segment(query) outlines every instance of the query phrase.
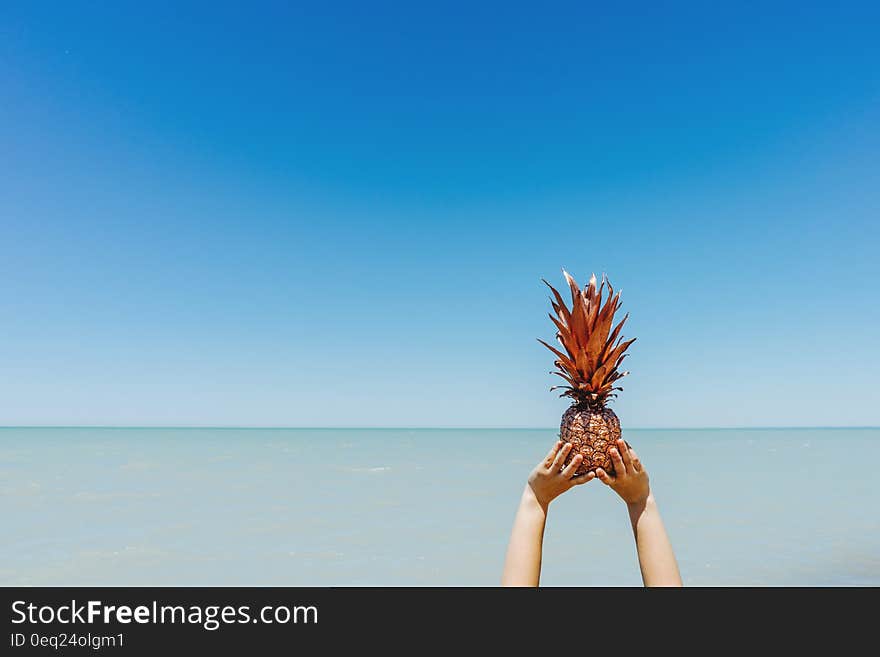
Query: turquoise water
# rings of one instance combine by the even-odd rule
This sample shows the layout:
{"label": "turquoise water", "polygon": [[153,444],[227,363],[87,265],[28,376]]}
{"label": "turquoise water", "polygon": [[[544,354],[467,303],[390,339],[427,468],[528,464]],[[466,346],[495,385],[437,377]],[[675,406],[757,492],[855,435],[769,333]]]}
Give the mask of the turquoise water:
{"label": "turquoise water", "polygon": [[[493,585],[498,582],[511,521],[528,471],[554,441],[554,430],[7,429],[0,429],[0,496],[4,528],[0,554],[0,585]],[[632,430],[625,433],[645,463],[688,585],[880,585],[880,494],[874,469],[880,460],[880,429],[787,429],[783,430]],[[600,483],[594,482],[565,494],[550,507],[542,583],[546,585],[640,584],[625,507]]]}

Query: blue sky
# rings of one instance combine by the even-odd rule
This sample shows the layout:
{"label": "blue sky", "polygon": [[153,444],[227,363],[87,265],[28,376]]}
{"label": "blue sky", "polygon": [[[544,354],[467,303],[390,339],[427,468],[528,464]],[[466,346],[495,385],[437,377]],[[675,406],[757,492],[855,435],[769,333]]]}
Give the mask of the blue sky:
{"label": "blue sky", "polygon": [[311,3],[53,3],[21,2],[0,7],[0,424],[359,426],[553,426],[567,403],[550,393],[552,358],[534,338],[553,338],[541,276],[560,283],[563,265],[579,279],[604,270],[623,292],[629,335],[636,336],[624,390],[614,406],[625,426],[878,425],[880,416],[877,277],[880,197],[880,47],[877,4],[737,3],[628,3],[616,9],[584,3]]}

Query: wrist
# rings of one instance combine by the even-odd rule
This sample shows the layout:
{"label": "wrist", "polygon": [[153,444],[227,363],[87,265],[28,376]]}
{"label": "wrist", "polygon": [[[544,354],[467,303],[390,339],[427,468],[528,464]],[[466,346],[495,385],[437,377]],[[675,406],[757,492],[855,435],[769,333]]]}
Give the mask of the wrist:
{"label": "wrist", "polygon": [[536,493],[531,484],[527,484],[524,489],[521,501],[521,505],[539,510],[546,515],[549,506],[550,500],[541,500]]}
{"label": "wrist", "polygon": [[644,497],[627,503],[627,507],[631,512],[635,510],[640,511],[650,506],[656,506],[656,502],[650,490],[647,495]]}

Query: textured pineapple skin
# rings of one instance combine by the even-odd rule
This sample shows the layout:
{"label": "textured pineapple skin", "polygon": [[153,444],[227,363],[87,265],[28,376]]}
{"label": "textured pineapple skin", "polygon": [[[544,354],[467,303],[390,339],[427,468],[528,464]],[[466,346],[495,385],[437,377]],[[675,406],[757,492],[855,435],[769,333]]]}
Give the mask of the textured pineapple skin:
{"label": "textured pineapple skin", "polygon": [[610,457],[609,451],[621,436],[620,422],[615,413],[609,408],[592,409],[585,405],[572,404],[563,414],[560,429],[560,439],[573,445],[566,461],[567,465],[576,454],[583,455],[583,462],[575,473],[579,475],[594,471],[600,467],[610,474],[614,475],[614,467]]}

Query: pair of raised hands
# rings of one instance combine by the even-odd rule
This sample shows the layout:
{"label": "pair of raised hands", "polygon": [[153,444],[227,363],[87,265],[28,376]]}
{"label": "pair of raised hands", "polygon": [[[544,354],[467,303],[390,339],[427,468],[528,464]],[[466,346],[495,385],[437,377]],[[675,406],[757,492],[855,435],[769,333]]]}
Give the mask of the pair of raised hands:
{"label": "pair of raised hands", "polygon": [[584,459],[576,454],[569,464],[565,465],[566,458],[571,454],[572,445],[558,441],[543,460],[531,472],[514,521],[502,576],[502,584],[506,586],[538,586],[540,578],[544,528],[550,502],[569,489],[597,478],[612,489],[625,501],[633,530],[643,582],[647,586],[681,586],[682,582],[674,554],[650,488],[648,474],[637,455],[624,440],[618,440],[609,451],[614,468],[613,476],[602,469],[582,475],[574,475]]}
{"label": "pair of raised hands", "polygon": [[567,466],[563,465],[572,448],[571,444],[557,441],[542,461],[534,468],[528,479],[528,484],[539,503],[545,509],[552,500],[573,487],[587,483],[597,478],[610,487],[629,505],[643,504],[650,495],[649,477],[635,452],[623,439],[619,439],[610,451],[615,473],[613,477],[600,467],[595,472],[574,476],[583,459],[581,455],[576,455]]}

